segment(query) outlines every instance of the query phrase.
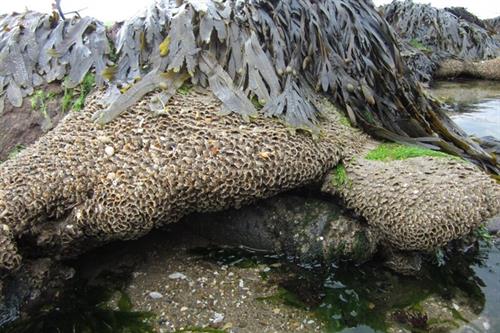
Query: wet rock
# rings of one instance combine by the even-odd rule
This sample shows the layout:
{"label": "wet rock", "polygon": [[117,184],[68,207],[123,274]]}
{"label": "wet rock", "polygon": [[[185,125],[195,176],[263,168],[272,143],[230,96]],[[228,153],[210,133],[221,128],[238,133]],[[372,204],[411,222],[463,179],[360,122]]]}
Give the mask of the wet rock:
{"label": "wet rock", "polygon": [[500,214],[490,219],[486,222],[487,230],[488,230],[490,234],[496,234],[500,233]]}
{"label": "wet rock", "polygon": [[291,194],[286,194],[277,197],[259,202],[251,206],[219,213],[203,214],[196,214],[187,218],[186,222],[194,233],[207,237],[217,244],[224,244],[232,246],[242,246],[265,251],[285,254],[296,258],[305,263],[310,263],[316,261],[329,261],[341,258],[362,262],[368,260],[376,252],[378,240],[377,235],[368,229],[364,223],[356,220],[350,216],[339,206],[329,200],[309,196],[307,197]]}
{"label": "wet rock", "polygon": [[157,292],[151,292],[147,295],[151,298],[154,299],[159,299],[163,298],[163,295],[161,293]]}
{"label": "wet rock", "polygon": [[0,326],[5,323],[9,322],[18,318],[24,318],[29,312],[36,311],[45,304],[49,299],[53,302],[57,301],[64,291],[70,287],[75,273],[74,269],[48,258],[41,258],[36,260],[32,260],[28,262],[19,270],[4,280],[0,289],[1,296],[0,299]]}
{"label": "wet rock", "polygon": [[60,109],[60,100],[63,89],[60,83],[52,83],[37,88],[46,94],[51,93],[56,97],[46,102],[46,111],[43,113],[37,110],[33,110],[33,107],[30,98],[25,98],[21,107],[17,108],[12,106],[9,102],[5,102],[5,106],[2,113],[0,110],[0,162],[6,160],[11,152],[17,147],[24,147],[33,143],[41,136],[52,128],[63,118],[64,114]]}

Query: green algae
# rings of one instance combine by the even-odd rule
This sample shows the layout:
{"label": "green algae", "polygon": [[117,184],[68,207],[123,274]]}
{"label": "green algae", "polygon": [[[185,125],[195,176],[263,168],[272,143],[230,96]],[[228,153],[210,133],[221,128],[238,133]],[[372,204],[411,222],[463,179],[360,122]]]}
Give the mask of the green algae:
{"label": "green algae", "polygon": [[283,304],[297,308],[307,310],[308,306],[295,294],[286,289],[287,288],[280,287],[276,293],[270,296],[264,297],[258,297],[257,300],[267,302],[274,304]]}
{"label": "green algae", "polygon": [[351,182],[349,178],[348,177],[346,167],[341,163],[334,168],[333,173],[331,180],[332,185],[337,188],[339,188],[345,186],[349,186]]}
{"label": "green algae", "polygon": [[67,111],[71,108],[73,101],[74,96],[73,95],[73,89],[72,89],[65,87],[64,90],[64,94],[61,100],[61,109],[63,113]]}
{"label": "green algae", "polygon": [[485,225],[482,225],[474,231],[474,235],[478,240],[483,242],[488,246],[492,246],[493,244],[494,238],[489,231]]}
{"label": "green algae", "polygon": [[71,109],[75,111],[81,111],[85,105],[85,101],[89,93],[91,92],[95,85],[95,75],[88,73],[84,78],[78,88],[78,89],[64,87],[64,92],[63,96],[61,100],[61,108],[63,113]]}
{"label": "green algae", "polygon": [[27,147],[22,144],[17,144],[8,154],[7,160],[8,159],[12,159],[16,157],[20,152],[26,148]]}
{"label": "green algae", "polygon": [[55,98],[55,93],[51,92],[46,93],[45,91],[41,90],[37,90],[33,95],[30,100],[32,109],[36,111],[38,111],[46,118],[50,117],[48,116],[47,103],[49,102]]}
{"label": "green algae", "polygon": [[78,97],[76,99],[73,104],[73,110],[77,111],[81,111],[85,105],[85,100],[88,95],[91,91],[95,85],[95,76],[92,74],[88,73],[84,78],[81,84],[80,85],[80,93]]}
{"label": "green algae", "polygon": [[190,94],[193,88],[193,85],[191,83],[185,82],[177,91],[178,94],[185,96]]}
{"label": "green algae", "polygon": [[340,124],[342,124],[344,126],[348,127],[352,127],[351,123],[347,116],[344,116],[346,115],[339,113],[341,112],[338,112],[340,116],[339,119]]}
{"label": "green algae", "polygon": [[410,45],[415,48],[425,53],[429,53],[433,51],[429,48],[430,47],[425,46],[422,42],[416,39],[411,39],[409,42]]}
{"label": "green algae", "polygon": [[415,146],[408,146],[399,144],[391,143],[383,143],[376,148],[370,151],[365,157],[367,160],[382,161],[387,161],[402,160],[419,157],[427,157],[450,158],[457,158],[453,156],[445,153],[424,148]]}

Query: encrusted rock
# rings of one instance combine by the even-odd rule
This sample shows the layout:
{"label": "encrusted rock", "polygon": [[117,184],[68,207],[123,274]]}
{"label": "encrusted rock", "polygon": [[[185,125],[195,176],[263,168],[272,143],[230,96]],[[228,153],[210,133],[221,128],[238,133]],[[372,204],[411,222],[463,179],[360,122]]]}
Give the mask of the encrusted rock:
{"label": "encrusted rock", "polygon": [[495,59],[478,61],[476,62],[456,60],[456,59],[447,60],[441,63],[435,75],[437,78],[443,79],[461,77],[469,77],[487,80],[500,80],[500,57]]}
{"label": "encrusted rock", "polygon": [[[24,239],[35,241],[34,245],[48,253],[68,255],[113,239],[130,239],[142,236],[154,228],[176,220],[192,212],[214,211],[243,205],[319,179],[339,161],[342,147],[350,140],[344,136],[338,121],[324,121],[325,135],[318,142],[308,133],[291,134],[285,125],[276,120],[261,117],[247,123],[238,115],[219,116],[220,102],[210,94],[194,91],[190,94],[174,96],[165,115],[156,117],[147,109],[152,95],[139,102],[133,109],[106,126],[100,126],[90,119],[91,115],[100,108],[97,103],[99,96],[91,98],[86,110],[68,115],[59,126],[13,160],[9,160],[0,166],[0,223],[7,225],[11,231],[0,233],[2,259],[0,267],[10,270],[18,266],[20,261],[13,238],[21,234],[30,235]],[[144,130],[141,134],[133,131],[139,123]],[[103,146],[102,137],[109,137],[111,142]]]}
{"label": "encrusted rock", "polygon": [[469,162],[450,157],[420,157],[388,162],[367,160],[362,154],[346,164],[347,181],[340,185],[335,183],[333,173],[324,183],[324,191],[339,195],[348,206],[363,216],[370,225],[380,230],[383,238],[396,248],[402,250],[410,250],[431,251],[455,239],[461,238],[470,233],[492,216],[498,213],[500,208],[500,186],[491,178]]}

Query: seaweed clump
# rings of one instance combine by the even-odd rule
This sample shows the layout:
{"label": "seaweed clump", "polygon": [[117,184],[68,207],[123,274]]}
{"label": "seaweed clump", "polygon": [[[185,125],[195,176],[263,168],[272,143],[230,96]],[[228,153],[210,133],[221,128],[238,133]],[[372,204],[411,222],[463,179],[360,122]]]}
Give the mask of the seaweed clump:
{"label": "seaweed clump", "polygon": [[468,22],[472,24],[474,24],[484,29],[485,30],[490,30],[490,28],[487,23],[486,23],[470,12],[465,8],[463,7],[448,7],[444,8],[444,10],[449,12],[456,16],[457,17]]}
{"label": "seaweed clump", "polygon": [[[73,84],[81,82],[88,71],[95,71],[97,86],[108,80],[110,87],[102,103],[105,108],[94,115],[93,119],[102,123],[110,122],[151,92],[160,89],[150,108],[156,113],[162,113],[167,102],[186,81],[210,89],[223,103],[225,113],[239,113],[246,121],[258,115],[280,118],[292,127],[307,129],[318,134],[321,115],[314,103],[320,93],[326,95],[344,110],[350,121],[376,137],[394,141],[424,144],[432,148],[467,157],[493,172],[498,172],[495,159],[487,154],[443,114],[438,103],[429,98],[417,83],[408,75],[399,52],[393,31],[369,1],[335,0],[319,2],[311,0],[274,1],[177,1],[157,0],[141,14],[125,22],[116,34],[116,41],[109,42],[103,24],[89,18],[58,20],[50,16],[32,13],[3,17],[9,29],[0,32],[2,57],[25,59],[24,63],[7,61],[0,71],[1,86],[7,87],[7,98],[17,104],[24,93],[21,88],[35,85],[43,79],[50,81],[68,74]],[[20,66],[29,76],[19,81],[14,68]],[[33,40],[44,47],[27,50],[26,45]],[[109,58],[110,44],[115,45],[114,63]],[[489,53],[488,43],[480,48]],[[260,107],[256,109],[252,100],[257,100]],[[31,84],[30,75],[38,81]],[[32,29],[22,29],[29,24]]]}
{"label": "seaweed clump", "polygon": [[[2,29],[0,33],[0,114],[5,98],[15,107],[20,107],[24,97],[32,95],[35,88],[49,82],[66,79],[66,86],[71,89],[81,83],[89,72],[93,70],[99,73],[105,68],[109,47],[106,37],[105,27],[101,22],[89,17],[61,20],[57,14],[51,15],[29,11],[0,16],[0,25]],[[99,86],[104,82],[99,74],[96,79]]]}
{"label": "seaweed clump", "polygon": [[500,43],[492,37],[491,33],[481,25],[477,25],[471,14],[462,9],[457,16],[457,9],[439,9],[427,4],[417,4],[410,0],[405,1],[395,1],[383,8],[384,16],[393,27],[401,38],[407,41],[417,40],[441,57],[448,57],[455,56],[464,60],[476,60],[494,58],[500,54]]}
{"label": "seaweed clump", "polygon": [[486,22],[491,28],[495,33],[500,34],[500,17],[496,17],[496,18],[486,20]]}
{"label": "seaweed clump", "polygon": [[433,74],[437,69],[442,61],[450,58],[468,61],[476,61],[494,58],[500,55],[500,40],[496,39],[489,26],[464,8],[451,8],[439,9],[427,4],[417,4],[410,0],[394,1],[390,4],[382,7],[384,17],[391,25],[400,38],[399,42],[405,62],[419,81],[430,82]]}

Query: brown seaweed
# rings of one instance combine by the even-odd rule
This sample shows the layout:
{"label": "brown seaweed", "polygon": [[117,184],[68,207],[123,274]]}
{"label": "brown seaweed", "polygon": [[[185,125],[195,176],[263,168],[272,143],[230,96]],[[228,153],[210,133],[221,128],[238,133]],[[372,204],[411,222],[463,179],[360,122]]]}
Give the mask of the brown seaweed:
{"label": "brown seaweed", "polygon": [[[392,29],[374,8],[371,1],[339,0],[320,1],[310,0],[264,1],[260,0],[238,1],[166,1],[157,1],[143,13],[125,22],[118,33],[116,42],[117,60],[111,85],[132,85],[131,92],[118,97],[109,106],[109,114],[100,114],[96,119],[111,121],[129,105],[147,93],[170,84],[168,80],[149,85],[148,73],[183,72],[191,76],[191,83],[211,88],[224,103],[227,110],[247,117],[255,112],[281,118],[293,127],[316,129],[320,113],[312,102],[317,94],[324,94],[345,110],[353,121],[374,136],[395,141],[422,144],[435,149],[451,152],[473,160],[494,172],[498,172],[495,160],[465,136],[463,132],[440,111],[440,105],[425,94],[404,64]],[[30,85],[29,78],[41,77],[48,81],[71,74],[70,81],[77,82],[86,69],[95,71],[98,82],[102,82],[103,64],[108,63],[105,36],[100,23],[86,18],[60,21],[53,27],[46,26],[51,17],[29,13],[25,17],[5,16],[1,19],[9,23],[9,31],[0,32],[0,54],[13,61],[0,68],[0,77],[6,77],[7,97],[16,103]],[[40,57],[31,59],[26,48],[16,49],[13,40],[20,39],[26,46],[25,35],[14,31],[23,25],[25,19],[35,31],[35,39],[42,35],[46,51],[39,49]],[[490,54],[489,44],[478,46],[476,53]],[[256,99],[263,107],[257,111],[249,104]],[[86,49],[96,48],[91,60]],[[70,71],[73,67],[83,65],[83,69]],[[472,52],[464,45],[462,51]],[[459,36],[459,25],[454,31]],[[15,57],[20,51],[23,57]]]}

